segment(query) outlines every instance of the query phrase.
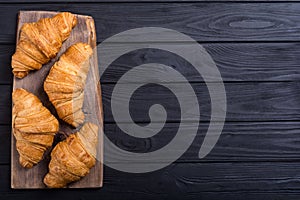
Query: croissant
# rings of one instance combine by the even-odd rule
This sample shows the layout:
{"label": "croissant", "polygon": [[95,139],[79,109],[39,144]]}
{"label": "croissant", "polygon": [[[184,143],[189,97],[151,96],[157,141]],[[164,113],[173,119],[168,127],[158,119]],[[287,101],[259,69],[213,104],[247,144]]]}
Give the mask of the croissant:
{"label": "croissant", "polygon": [[60,57],[59,61],[54,64],[51,69],[44,83],[44,89],[55,108],[59,117],[64,121],[73,126],[76,127],[84,122],[84,114],[82,111],[83,102],[84,98],[84,88],[87,75],[89,68],[89,58],[92,54],[93,51],[89,45],[84,43],[76,43],[67,49],[67,51]]}
{"label": "croissant", "polygon": [[57,144],[54,148],[51,153],[51,160],[49,164],[49,171],[44,178],[44,182],[48,187],[53,188],[58,188],[65,187],[69,183],[80,180],[80,179],[88,174],[91,168],[95,165],[96,161],[96,148],[98,141],[98,126],[94,124],[90,123],[85,123],[79,132],[71,135],[65,140]]}
{"label": "croissant", "polygon": [[53,116],[47,108],[43,106],[40,100],[36,96],[29,92],[23,89],[17,89],[13,91],[12,98],[14,106],[13,105],[12,115],[13,133],[16,140],[16,147],[19,154],[20,155],[19,160],[20,163],[23,167],[30,168],[41,160],[45,151],[52,146],[54,135],[58,132],[59,126],[58,120]]}
{"label": "croissant", "polygon": [[69,36],[73,27],[76,25],[77,21],[76,16],[68,12],[63,12],[58,14],[51,18],[43,18],[36,22],[30,23],[25,23],[22,27],[20,33],[20,39],[16,47],[16,51],[12,57],[12,63],[13,73],[16,77],[21,78],[25,77],[32,70],[37,70],[41,68],[43,64],[47,63],[50,59],[54,58],[59,51],[63,43]]}

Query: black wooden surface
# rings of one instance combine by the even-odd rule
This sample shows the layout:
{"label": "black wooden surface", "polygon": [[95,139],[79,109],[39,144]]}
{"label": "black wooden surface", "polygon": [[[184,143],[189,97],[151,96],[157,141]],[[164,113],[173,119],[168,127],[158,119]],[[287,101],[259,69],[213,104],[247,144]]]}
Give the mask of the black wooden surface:
{"label": "black wooden surface", "polygon": [[[288,199],[300,199],[300,55],[300,2],[267,1],[243,2],[231,1],[227,2],[175,1],[164,0],[141,2],[126,0],[110,2],[101,0],[81,1],[74,3],[67,3],[49,0],[39,4],[37,0],[32,3],[20,0],[7,1],[1,0],[0,11],[0,131],[0,199],[149,199]],[[173,95],[163,87],[153,84],[148,85],[137,90],[131,100],[131,113],[135,121],[141,124],[149,122],[147,106],[157,103],[164,105],[170,115],[162,132],[153,138],[139,139],[129,137],[118,128],[113,119],[110,108],[110,95],[117,80],[127,71],[138,65],[155,61],[169,65],[180,72],[190,81],[200,101],[201,118],[198,134],[188,151],[178,160],[171,165],[158,171],[144,174],[130,174],[114,170],[108,167],[104,168],[104,188],[94,190],[10,190],[10,143],[12,75],[10,65],[10,58],[15,48],[15,35],[18,10],[43,10],[70,11],[93,16],[96,23],[98,42],[126,29],[150,26],[156,26],[175,29],[192,37],[205,47],[216,63],[224,81],[227,94],[227,116],[225,126],[217,145],[207,157],[201,160],[196,157],[207,129],[210,112],[209,96],[203,80],[189,66],[184,60],[163,51],[152,49],[145,49],[128,53],[115,61],[101,79],[102,84],[105,124],[105,132],[114,143],[125,150],[136,152],[144,152],[153,151],[162,147],[172,139],[178,127],[180,116],[178,105]],[[190,45],[184,41],[174,41],[174,45]],[[198,120],[192,114],[189,120]],[[167,161],[158,157],[157,160],[163,162]],[[122,98],[125,94],[119,94],[118,98]],[[186,129],[194,128],[187,125]],[[186,135],[187,139],[192,136]]]}

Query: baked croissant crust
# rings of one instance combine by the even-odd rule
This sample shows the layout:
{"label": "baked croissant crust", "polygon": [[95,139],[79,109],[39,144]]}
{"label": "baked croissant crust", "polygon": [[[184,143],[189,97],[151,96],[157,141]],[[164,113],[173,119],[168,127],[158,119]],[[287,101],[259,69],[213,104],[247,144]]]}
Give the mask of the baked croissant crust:
{"label": "baked croissant crust", "polygon": [[12,57],[12,63],[13,73],[16,77],[21,78],[25,77],[31,70],[37,70],[41,68],[43,64],[47,63],[50,59],[54,58],[59,51],[63,43],[69,36],[73,27],[76,25],[77,21],[76,16],[68,12],[63,12],[58,14],[51,18],[43,18],[36,22],[30,23],[25,23],[22,27],[20,33],[20,38],[16,48],[16,51]]}
{"label": "baked croissant crust", "polygon": [[43,106],[40,100],[36,96],[29,92],[23,89],[17,89],[13,91],[12,98],[14,106],[12,112],[13,118],[12,116],[13,133],[16,140],[16,147],[19,154],[20,155],[19,160],[20,163],[23,167],[30,168],[37,163],[42,160],[44,152],[50,147],[52,146],[54,135],[58,132],[59,126],[58,120],[53,116],[47,108]]}
{"label": "baked croissant crust", "polygon": [[87,44],[83,43],[76,43],[67,49],[67,51],[60,57],[59,61],[54,64],[51,69],[44,83],[44,89],[48,95],[49,99],[54,106],[56,110],[58,115],[62,120],[75,127],[78,126],[84,122],[84,114],[82,111],[83,102],[84,98],[84,88],[89,68],[89,59],[93,52],[91,47]]}
{"label": "baked croissant crust", "polygon": [[91,168],[95,165],[96,161],[96,149],[98,142],[98,126],[94,124],[90,123],[85,123],[78,133],[72,134],[65,140],[57,144],[52,151],[51,156],[51,160],[49,164],[49,171],[44,178],[44,182],[48,187],[53,188],[58,188],[65,187],[69,183],[80,180],[80,179],[88,174]]}

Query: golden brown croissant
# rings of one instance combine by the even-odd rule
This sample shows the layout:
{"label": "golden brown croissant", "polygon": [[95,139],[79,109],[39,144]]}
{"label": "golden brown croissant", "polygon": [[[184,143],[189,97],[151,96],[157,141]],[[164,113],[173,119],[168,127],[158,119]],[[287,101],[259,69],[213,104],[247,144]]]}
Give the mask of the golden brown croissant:
{"label": "golden brown croissant", "polygon": [[61,119],[75,127],[84,122],[84,114],[82,111],[83,102],[84,98],[84,88],[87,75],[89,68],[89,58],[92,54],[93,51],[89,45],[84,43],[76,43],[67,49],[67,51],[60,57],[59,61],[54,64],[51,69],[44,83],[44,88],[50,100],[56,109],[58,115]]}
{"label": "golden brown croissant", "polygon": [[85,123],[78,133],[70,135],[67,139],[57,144],[52,151],[51,156],[51,160],[49,164],[49,170],[48,174],[44,178],[44,182],[48,187],[53,188],[58,188],[65,187],[69,183],[77,181],[88,174],[91,168],[95,165],[96,161],[96,149],[98,142],[98,126],[94,124],[90,123]]}
{"label": "golden brown croissant", "polygon": [[29,92],[23,89],[15,89],[12,95],[12,99],[14,104],[12,114],[13,133],[16,139],[16,146],[20,156],[19,159],[20,164],[24,167],[30,168],[41,160],[45,151],[52,146],[54,135],[58,132],[59,126],[58,120],[53,116],[47,108],[43,106],[40,100],[36,96]]}
{"label": "golden brown croissant", "polygon": [[16,77],[21,78],[25,77],[31,70],[37,70],[41,68],[43,64],[47,63],[50,59],[54,58],[61,48],[62,44],[69,36],[73,27],[76,25],[77,21],[76,16],[68,12],[63,12],[58,14],[51,18],[43,18],[36,22],[30,23],[25,23],[22,27],[20,33],[20,38],[15,53],[12,57],[12,63],[13,73]]}

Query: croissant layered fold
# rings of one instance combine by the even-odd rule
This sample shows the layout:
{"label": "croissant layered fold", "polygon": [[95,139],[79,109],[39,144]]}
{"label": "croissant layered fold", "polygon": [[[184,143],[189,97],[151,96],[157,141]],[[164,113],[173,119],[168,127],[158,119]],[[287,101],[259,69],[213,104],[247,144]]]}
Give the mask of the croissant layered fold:
{"label": "croissant layered fold", "polygon": [[88,174],[91,168],[95,165],[96,161],[96,156],[97,152],[96,149],[98,142],[98,126],[94,124],[90,123],[85,123],[79,132],[70,135],[67,139],[63,141],[58,143],[52,151],[51,156],[51,160],[49,164],[49,171],[44,178],[44,182],[48,187],[53,188],[58,188],[65,187],[69,183],[77,181]]}
{"label": "croissant layered fold", "polygon": [[48,148],[52,146],[54,135],[58,132],[59,124],[57,120],[50,112],[47,108],[43,106],[40,100],[36,96],[29,92],[23,89],[17,89],[13,91],[12,98],[14,104],[12,114],[13,115],[12,119],[13,133],[16,140],[16,147],[19,154],[20,155],[19,160],[20,163],[23,167],[30,168],[37,163],[42,160],[44,153]]}
{"label": "croissant layered fold", "polygon": [[28,75],[29,71],[33,70],[37,70],[41,68],[43,64],[47,63],[51,59],[55,57],[61,48],[62,44],[69,36],[71,32],[73,27],[77,24],[76,16],[68,12],[63,12],[58,14],[51,18],[43,18],[36,22],[30,23],[25,23],[22,27],[20,31],[20,35],[18,45],[17,43],[16,51],[12,57],[11,65],[12,65],[14,75],[19,78],[22,78]]}
{"label": "croissant layered fold", "polygon": [[87,76],[89,68],[89,59],[93,52],[91,47],[87,44],[83,43],[76,43],[67,49],[67,50],[60,58],[52,67],[44,83],[44,89],[48,95],[49,99],[54,106],[60,119],[75,127],[77,127],[84,122],[84,112],[83,114],[82,109],[84,98],[84,89]]}

